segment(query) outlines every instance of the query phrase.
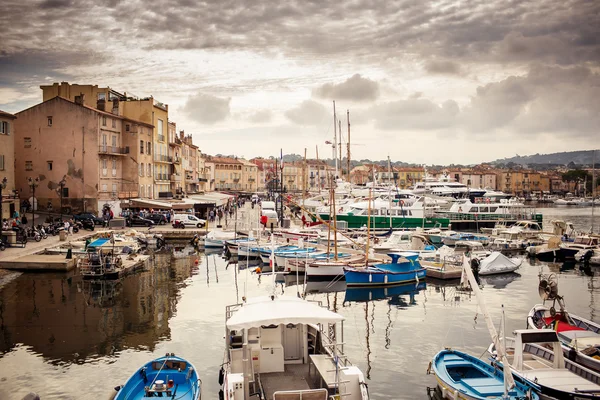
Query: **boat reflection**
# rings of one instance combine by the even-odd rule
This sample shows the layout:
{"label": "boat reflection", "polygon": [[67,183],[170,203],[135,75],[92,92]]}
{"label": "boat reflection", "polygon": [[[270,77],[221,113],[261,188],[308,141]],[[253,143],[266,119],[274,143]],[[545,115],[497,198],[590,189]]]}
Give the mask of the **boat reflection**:
{"label": "boat reflection", "polygon": [[305,294],[329,293],[338,292],[343,292],[347,290],[345,280],[339,280],[335,281],[307,281],[305,288]]}
{"label": "boat reflection", "polygon": [[[367,302],[389,298],[388,303],[400,307],[405,307],[416,304],[415,295],[426,288],[426,282],[423,281],[418,283],[412,283],[394,286],[375,288],[347,288],[346,290],[344,302]],[[409,295],[411,299],[407,302],[399,296]]]}
{"label": "boat reflection", "polygon": [[495,289],[502,289],[506,288],[508,284],[522,277],[520,274],[513,272],[507,273],[495,275],[479,276],[479,280],[480,284],[484,287],[491,287]]}
{"label": "boat reflection", "polygon": [[170,338],[169,320],[175,313],[180,290],[186,280],[194,274],[197,268],[191,259],[178,259],[176,263],[171,261],[171,254],[157,255],[147,270],[113,281],[84,281],[80,275],[70,275],[58,273],[34,273],[22,274],[9,285],[0,290],[0,353],[7,353],[19,346],[27,346],[32,353],[36,353],[54,365],[72,364],[83,364],[87,360],[107,356],[113,356],[126,349],[153,350],[159,341]]}

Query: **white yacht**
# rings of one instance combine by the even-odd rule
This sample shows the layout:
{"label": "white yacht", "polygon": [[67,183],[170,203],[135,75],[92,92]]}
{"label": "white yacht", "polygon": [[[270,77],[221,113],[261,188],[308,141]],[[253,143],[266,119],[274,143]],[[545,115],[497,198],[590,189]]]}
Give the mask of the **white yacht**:
{"label": "white yacht", "polygon": [[441,177],[435,178],[430,175],[426,172],[423,181],[415,183],[411,191],[416,194],[432,194],[437,196],[461,198],[466,197],[481,197],[486,191],[480,188],[471,188],[464,184],[452,180],[445,170]]}
{"label": "white yacht", "polygon": [[343,344],[338,344],[336,338],[338,334],[343,338],[343,323],[344,317],[325,308],[319,303],[298,298],[274,295],[258,298],[226,307],[226,346],[225,359],[219,375],[219,381],[222,386],[221,399],[234,400],[266,399],[273,400],[326,400],[332,398],[352,400],[368,400],[369,396],[364,376],[360,369],[349,362],[343,352]]}

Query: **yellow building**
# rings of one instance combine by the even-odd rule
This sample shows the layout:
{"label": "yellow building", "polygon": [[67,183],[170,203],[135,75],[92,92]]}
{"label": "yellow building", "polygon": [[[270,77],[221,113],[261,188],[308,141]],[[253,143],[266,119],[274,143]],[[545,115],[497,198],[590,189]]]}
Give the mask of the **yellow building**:
{"label": "yellow building", "polygon": [[541,174],[538,172],[530,170],[505,170],[507,171],[502,171],[497,174],[497,179],[498,189],[506,193],[507,193],[519,196],[526,196],[541,191],[543,187],[541,180]]}
{"label": "yellow building", "polygon": [[252,162],[242,159],[239,160],[243,163],[242,176],[242,190],[248,192],[258,192],[258,166]]}
{"label": "yellow building", "polygon": [[425,174],[424,168],[404,167],[400,167],[396,169],[397,177],[397,186],[403,189],[409,188],[409,187],[422,180]]}
{"label": "yellow building", "polygon": [[1,190],[0,203],[2,206],[2,211],[0,214],[1,220],[10,218],[14,213],[14,211],[19,210],[19,200],[15,190],[15,152],[14,127],[13,122],[17,117],[9,113],[0,110],[0,192]]}
{"label": "yellow building", "polygon": [[241,185],[243,163],[237,159],[226,157],[207,156],[205,163],[205,165],[214,171],[215,186],[215,190],[225,190],[238,191],[242,190]]}

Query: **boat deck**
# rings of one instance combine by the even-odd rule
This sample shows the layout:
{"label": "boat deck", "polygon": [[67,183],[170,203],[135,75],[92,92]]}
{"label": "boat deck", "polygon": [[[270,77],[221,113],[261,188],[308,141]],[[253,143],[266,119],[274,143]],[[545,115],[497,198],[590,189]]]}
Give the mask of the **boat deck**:
{"label": "boat deck", "polygon": [[271,372],[273,373],[260,374],[260,379],[265,396],[266,399],[273,399],[273,394],[278,391],[310,390],[311,389],[308,364],[286,364],[284,372]]}

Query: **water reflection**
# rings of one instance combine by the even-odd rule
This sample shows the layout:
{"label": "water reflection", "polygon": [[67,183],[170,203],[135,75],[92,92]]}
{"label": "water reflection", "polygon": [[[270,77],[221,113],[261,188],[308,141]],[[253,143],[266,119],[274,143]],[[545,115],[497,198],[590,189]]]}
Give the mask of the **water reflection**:
{"label": "water reflection", "polygon": [[157,256],[147,271],[115,281],[89,281],[76,274],[23,274],[0,292],[0,355],[7,353],[21,345],[26,346],[52,364],[61,365],[73,363],[81,364],[90,359],[113,355],[122,349],[131,348],[152,350],[159,341],[170,338],[169,320],[176,312],[179,289],[185,285],[185,280],[194,274],[197,269],[194,259],[189,257],[173,259],[170,254]]}

